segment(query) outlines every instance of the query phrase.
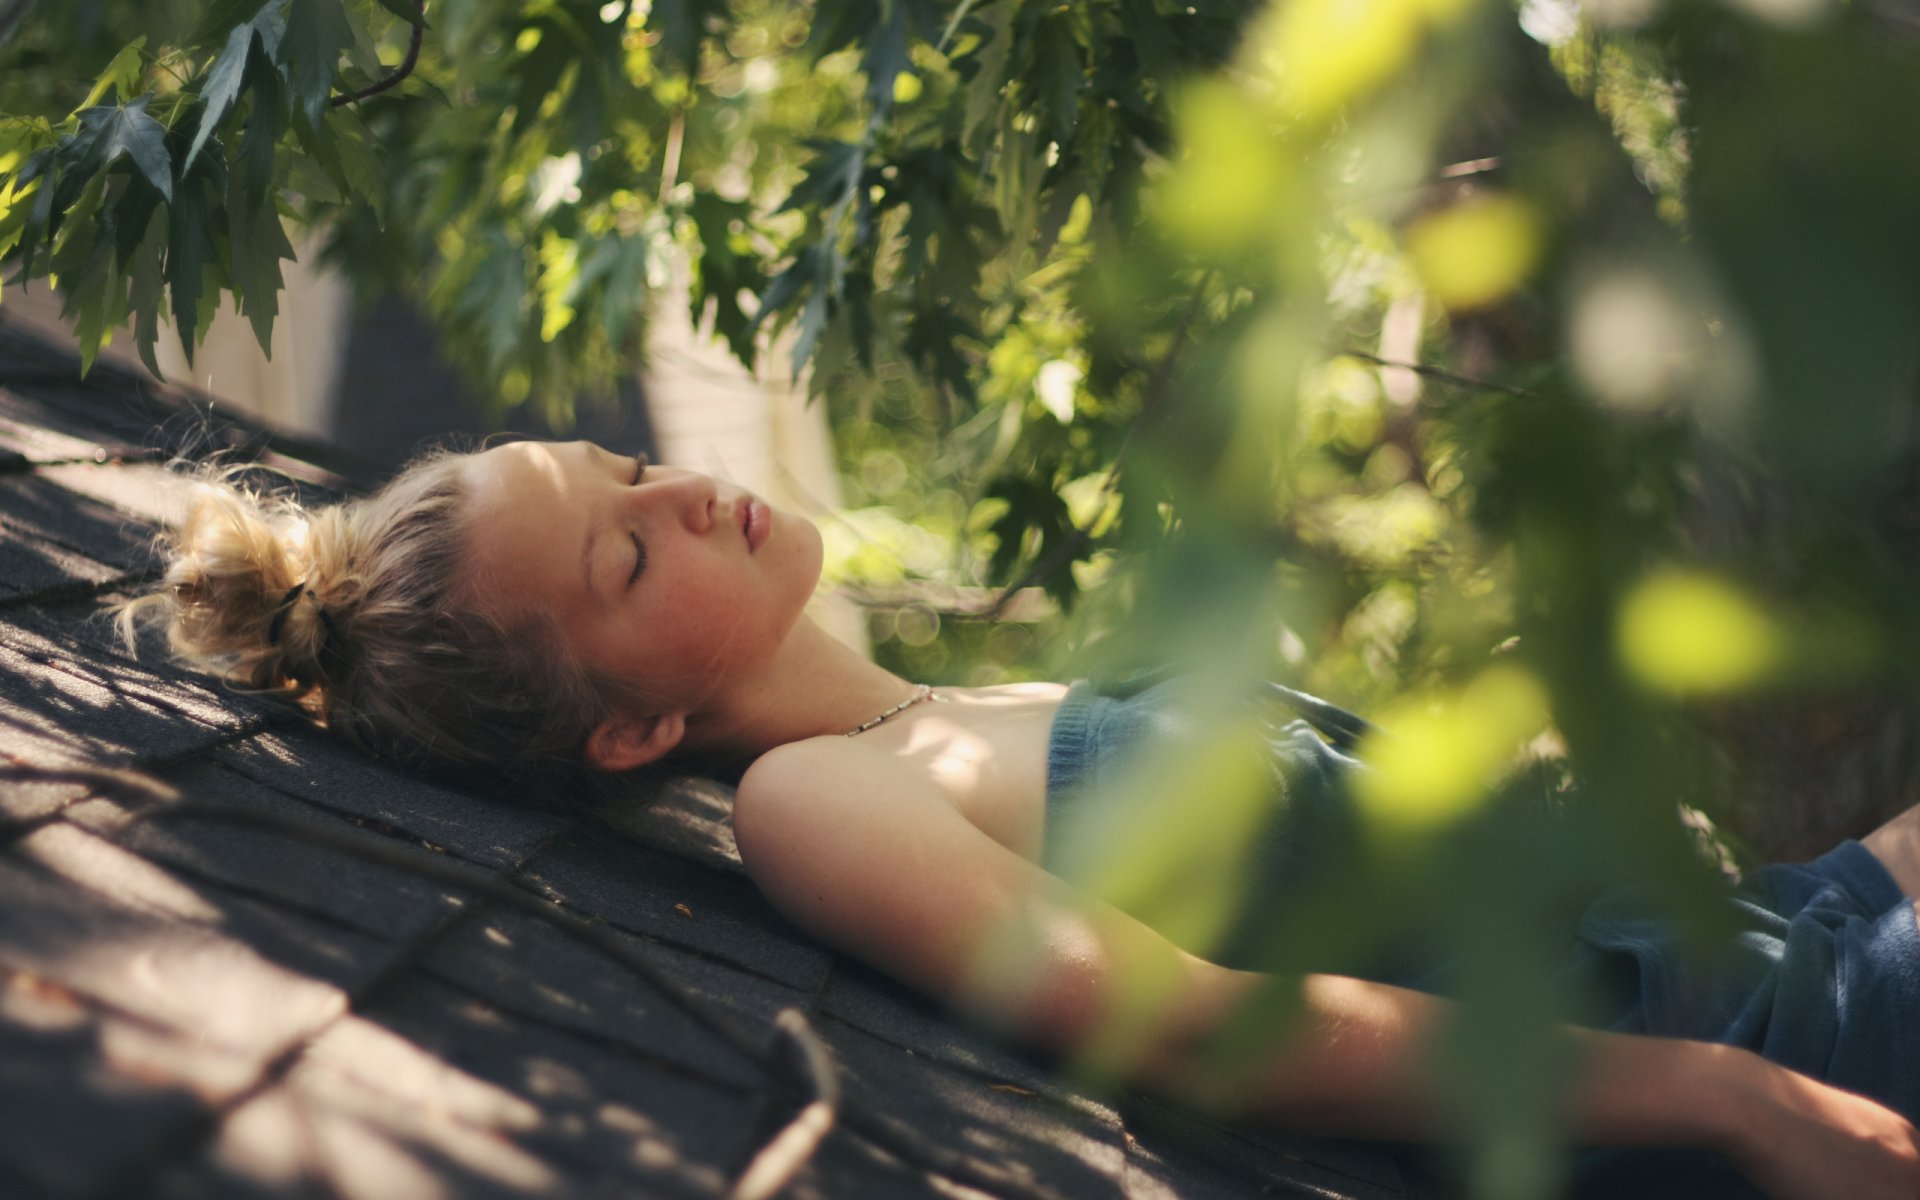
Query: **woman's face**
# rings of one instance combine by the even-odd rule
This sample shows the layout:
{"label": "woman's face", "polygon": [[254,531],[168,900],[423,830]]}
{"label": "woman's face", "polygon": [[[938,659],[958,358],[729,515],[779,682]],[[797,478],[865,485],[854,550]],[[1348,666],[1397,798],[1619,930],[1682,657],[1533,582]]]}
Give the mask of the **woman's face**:
{"label": "woman's face", "polygon": [[545,612],[586,666],[628,682],[660,709],[696,711],[709,696],[769,659],[796,622],[813,592],[821,566],[822,540],[811,523],[773,508],[734,486],[694,472],[642,463],[583,441],[560,444],[517,441],[474,456],[464,469],[475,507],[470,534],[475,580],[485,606],[500,616]]}

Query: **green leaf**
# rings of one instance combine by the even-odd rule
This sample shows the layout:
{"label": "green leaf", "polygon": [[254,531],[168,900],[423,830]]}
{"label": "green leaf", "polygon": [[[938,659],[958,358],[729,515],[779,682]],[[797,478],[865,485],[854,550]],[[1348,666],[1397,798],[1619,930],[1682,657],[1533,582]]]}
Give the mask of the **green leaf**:
{"label": "green leaf", "polygon": [[884,24],[868,32],[868,47],[864,65],[868,80],[867,96],[877,122],[892,108],[896,76],[908,68],[907,47],[906,6],[903,0],[882,7],[892,10],[885,14]]}
{"label": "green leaf", "polygon": [[[23,281],[35,278],[34,263],[39,246],[51,234],[53,199],[60,182],[61,167],[60,146],[52,146],[37,152],[30,157],[12,183],[16,191],[16,199],[10,211],[25,213],[14,236],[21,261],[20,277]],[[31,205],[25,202],[33,184]]]}
{"label": "green leaf", "polygon": [[203,271],[216,254],[210,231],[211,206],[209,180],[211,160],[202,160],[193,171],[184,175],[179,195],[170,206],[166,273],[175,323],[187,361],[191,364],[198,337],[200,304],[203,288]]}
{"label": "green leaf", "polygon": [[684,75],[692,75],[698,67],[699,54],[709,18],[718,17],[724,20],[727,11],[722,0],[655,0],[648,13],[647,27],[660,35],[656,55],[663,68]]}
{"label": "green leaf", "polygon": [[426,19],[420,5],[411,0],[374,0],[384,9],[405,21],[410,25],[424,29],[431,28]]}
{"label": "green leaf", "polygon": [[129,278],[129,310],[133,316],[135,345],[142,361],[157,378],[162,376],[155,354],[164,280],[163,257],[167,243],[167,217],[164,210],[156,208],[138,247],[125,265]]}
{"label": "green leaf", "polygon": [[1119,12],[1129,45],[1138,57],[1141,69],[1164,88],[1177,75],[1178,67],[1168,47],[1171,39],[1167,23],[1158,15],[1151,0],[1120,0]]}
{"label": "green leaf", "polygon": [[30,202],[37,187],[43,187],[45,183],[21,182],[17,176],[0,185],[0,261],[4,259],[22,239],[26,231],[34,206]]}
{"label": "green leaf", "polygon": [[811,208],[825,209],[841,203],[854,194],[860,180],[864,164],[862,147],[856,143],[832,141],[807,143],[819,152],[818,156],[806,169],[805,176],[792,190],[777,211]]}
{"label": "green leaf", "polygon": [[1078,97],[1085,84],[1084,69],[1080,48],[1064,18],[1050,18],[1042,23],[1037,38],[1034,87],[1037,99],[1044,104],[1046,129],[1050,138],[1063,145],[1068,144],[1076,121]]}
{"label": "green leaf", "polygon": [[122,47],[97,78],[93,86],[76,111],[91,108],[99,104],[110,89],[116,90],[123,103],[134,92],[145,71],[143,51],[147,40],[144,34]]}
{"label": "green leaf", "polygon": [[774,318],[778,312],[793,300],[817,272],[821,248],[817,245],[810,245],[801,250],[792,264],[773,278],[759,298],[759,303],[752,321],[749,336]]}
{"label": "green leaf", "polygon": [[145,111],[151,97],[150,93],[128,104],[112,107],[95,107],[78,114],[82,129],[79,137],[87,140],[88,152],[85,162],[102,172],[123,156],[129,158],[145,177],[164,197],[171,199],[173,188],[171,161],[165,143],[166,130]]}
{"label": "green leaf", "polygon": [[331,115],[338,134],[331,142],[337,153],[337,161],[348,195],[363,200],[371,207],[378,222],[384,224],[386,217],[386,203],[387,173],[378,153],[378,143],[372,132],[358,116],[350,111],[340,110]]}
{"label": "green leaf", "polygon": [[258,200],[248,196],[244,182],[237,173],[229,175],[227,198],[229,222],[230,273],[240,313],[249,320],[262,351],[270,356],[272,327],[278,312],[278,297],[284,282],[279,262],[296,258],[271,195]]}
{"label": "green leaf", "polygon": [[257,19],[262,10],[280,4],[284,0],[213,0],[189,36],[189,45],[202,46],[224,40],[234,27]]}
{"label": "green leaf", "polygon": [[249,196],[257,199],[266,195],[275,182],[280,137],[287,128],[288,113],[278,71],[273,68],[264,47],[256,44],[251,52],[255,60],[251,92],[251,107],[242,139],[232,169],[243,178]]}
{"label": "green leaf", "polygon": [[209,69],[201,85],[202,111],[198,127],[183,165],[183,170],[190,169],[211,136],[233,107],[241,91],[256,38],[255,26],[250,22],[233,28],[224,47]]}
{"label": "green leaf", "polygon": [[98,229],[94,219],[104,202],[110,177],[102,171],[93,175],[73,202],[60,214],[60,226],[52,239],[49,272],[61,280],[63,287],[69,276],[79,276],[92,254],[92,248],[98,240]]}
{"label": "green leaf", "polygon": [[150,186],[125,186],[107,214],[106,229],[116,250],[116,261],[123,267],[135,251],[149,226],[152,215],[161,202],[161,196]]}
{"label": "green leaf", "polygon": [[309,123],[317,125],[329,103],[341,55],[352,45],[353,33],[340,0],[289,0],[284,37],[280,40],[277,59],[285,68],[289,95],[296,110],[302,112]]}
{"label": "green leaf", "polygon": [[698,235],[699,249],[690,297],[692,321],[698,328],[708,302],[714,306],[714,330],[725,338],[732,353],[744,364],[752,363],[753,324],[737,300],[742,291],[757,292],[767,284],[745,233],[752,209],[750,201],[733,202],[705,192],[697,194],[688,209]]}
{"label": "green leaf", "polygon": [[100,350],[110,338],[110,331],[124,317],[126,293],[123,276],[114,268],[112,249],[104,243],[92,243],[92,251],[77,278],[62,281],[62,318],[71,321],[81,359],[81,377],[88,374]]}
{"label": "green leaf", "polygon": [[1010,30],[1013,13],[1011,6],[998,5],[980,23],[980,31],[985,43],[973,58],[973,73],[966,86],[964,113],[962,125],[962,142],[970,156],[977,160],[986,153],[997,123],[993,119],[1001,112],[1008,83],[1008,66],[1013,39]]}

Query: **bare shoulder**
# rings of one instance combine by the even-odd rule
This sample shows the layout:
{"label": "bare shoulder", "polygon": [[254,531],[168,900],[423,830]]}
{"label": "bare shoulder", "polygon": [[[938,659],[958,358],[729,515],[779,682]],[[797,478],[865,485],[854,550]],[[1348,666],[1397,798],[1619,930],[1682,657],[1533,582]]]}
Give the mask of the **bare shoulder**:
{"label": "bare shoulder", "polygon": [[923,774],[903,768],[899,760],[842,738],[814,738],[777,747],[754,761],[738,784],[732,818],[736,841],[745,865],[764,890],[777,891],[780,879],[799,873],[824,873],[842,868],[851,846],[867,843],[873,829],[909,820],[933,806],[951,809],[941,798],[936,784]]}
{"label": "bare shoulder", "polygon": [[733,817],[737,837],[749,839],[757,827],[775,825],[785,837],[796,832],[789,823],[818,820],[823,807],[838,809],[875,801],[881,794],[907,798],[919,791],[935,792],[933,781],[902,770],[898,760],[845,739],[822,737],[781,745],[754,760],[737,785]]}
{"label": "bare shoulder", "polygon": [[[1019,1036],[1057,1047],[1073,1045],[1097,1025],[1116,962],[1159,962],[1169,971],[1191,970],[1199,963],[1138,922],[1075,891],[971,824],[934,778],[896,756],[832,738],[783,745],[754,763],[739,784],[734,819],[736,842],[757,887],[787,918],[823,941],[907,983]],[[1005,954],[1018,947],[1020,968],[1008,971]]]}
{"label": "bare shoulder", "polygon": [[832,739],[814,739],[777,748],[753,763],[738,787],[733,824],[741,856],[758,887],[788,918],[822,939],[918,986],[945,995],[977,946],[986,926],[999,919],[1033,884],[1034,869],[970,825],[930,777],[893,756]]}

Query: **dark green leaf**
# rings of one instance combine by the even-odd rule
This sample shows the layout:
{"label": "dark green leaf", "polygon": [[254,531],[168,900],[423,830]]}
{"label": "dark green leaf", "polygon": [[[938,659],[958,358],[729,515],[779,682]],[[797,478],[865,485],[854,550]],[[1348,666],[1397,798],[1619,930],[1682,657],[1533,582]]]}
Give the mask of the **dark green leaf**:
{"label": "dark green leaf", "polygon": [[1064,145],[1071,138],[1077,117],[1078,98],[1085,82],[1081,50],[1064,18],[1051,18],[1041,23],[1035,51],[1036,78],[1034,86],[1045,116],[1044,127],[1053,140]]}
{"label": "dark green leaf", "polygon": [[864,64],[867,76],[867,96],[877,122],[892,108],[896,76],[908,68],[907,48],[908,44],[905,3],[897,1],[884,7],[891,9],[882,25],[868,33],[868,48]]}
{"label": "dark green leaf", "polygon": [[743,363],[752,363],[752,321],[739,305],[740,292],[757,292],[767,284],[744,232],[753,207],[747,201],[731,202],[709,193],[699,193],[688,209],[698,234],[699,249],[690,297],[693,323],[698,328],[710,303],[713,308],[714,330],[726,340],[732,353]]}
{"label": "dark green leaf", "polygon": [[65,281],[80,274],[93,256],[93,249],[98,239],[95,218],[105,200],[110,176],[103,172],[93,175],[70,205],[60,215],[59,229],[52,238],[49,272]]}
{"label": "dark green leaf", "polygon": [[364,201],[371,207],[378,221],[385,222],[387,174],[380,160],[377,143],[372,133],[356,114],[345,110],[332,114],[337,136],[331,139],[348,196]]}
{"label": "dark green leaf", "polygon": [[777,211],[812,208],[825,209],[841,203],[852,196],[860,181],[863,165],[863,151],[860,145],[847,142],[818,142],[810,144],[819,152],[817,158],[809,165],[801,182],[795,186]]}
{"label": "dark green leaf", "polygon": [[285,67],[289,98],[296,109],[304,114],[309,123],[318,125],[329,103],[341,55],[352,45],[353,34],[340,0],[289,0],[284,37],[279,42],[277,60]]}
{"label": "dark green leaf", "polygon": [[234,27],[254,20],[264,7],[276,7],[285,0],[212,0],[204,14],[189,36],[188,43],[195,46],[203,46],[224,40]]}
{"label": "dark green leaf", "polygon": [[131,185],[124,188],[109,210],[107,223],[117,255],[116,260],[123,268],[145,236],[150,224],[152,215],[162,199],[153,188],[130,180]]}
{"label": "dark green leaf", "polygon": [[656,54],[662,66],[670,72],[692,75],[698,66],[700,46],[706,35],[709,18],[725,18],[726,10],[722,0],[656,0],[648,11],[647,26],[660,34]]}
{"label": "dark green leaf", "polygon": [[1010,30],[1013,13],[1010,5],[998,5],[981,22],[981,36],[987,40],[977,54],[972,75],[966,86],[962,131],[962,141],[970,156],[977,159],[985,153],[995,130],[994,119],[1001,110],[1009,83],[1008,65],[1013,39]]}
{"label": "dark green leaf", "polygon": [[883,18],[880,0],[817,0],[808,33],[807,50],[815,62],[833,52],[858,44]]}
{"label": "dark green leaf", "polygon": [[1127,37],[1127,42],[1139,59],[1139,65],[1149,77],[1159,82],[1162,88],[1177,75],[1178,67],[1169,49],[1170,33],[1166,21],[1156,13],[1152,0],[1119,0],[1119,12]]}
{"label": "dark green leaf", "polygon": [[256,200],[265,196],[275,181],[279,139],[286,129],[288,114],[278,72],[267,58],[267,51],[257,43],[252,52],[254,59],[251,105],[244,133],[232,167],[244,180],[248,195]]}
{"label": "dark green leaf", "polygon": [[796,333],[792,348],[793,376],[796,380],[811,357],[824,332],[831,313],[830,297],[823,287],[815,286],[810,292],[796,323]]}
{"label": "dark green leaf", "polygon": [[210,160],[204,160],[183,177],[179,194],[170,206],[166,274],[175,324],[187,361],[191,364],[199,333],[199,315],[203,286],[202,273],[217,253],[209,230],[215,193],[210,186]]}
{"label": "dark green leaf", "polygon": [[251,22],[234,27],[222,50],[208,71],[201,85],[202,110],[199,124],[182,169],[190,168],[209,139],[234,105],[241,91],[256,38],[254,26]]}
{"label": "dark green leaf", "polygon": [[151,98],[150,94],[121,106],[99,106],[79,113],[82,130],[79,137],[88,139],[87,164],[102,171],[124,156],[131,160],[150,183],[169,200],[173,191],[171,162],[165,143],[165,129],[145,111]]}
{"label": "dark green leaf", "polygon": [[778,313],[799,294],[800,289],[816,277],[821,249],[817,244],[805,247],[790,265],[773,278],[759,298],[759,303],[749,331],[749,337],[762,326],[775,319]]}
{"label": "dark green leaf", "polygon": [[141,360],[156,377],[162,376],[155,351],[158,338],[158,324],[163,298],[163,258],[167,241],[167,218],[165,210],[155,208],[140,244],[125,267],[129,277],[129,310],[133,318],[135,343]]}
{"label": "dark green leaf", "polygon": [[576,58],[561,30],[550,20],[542,19],[528,26],[541,34],[538,43],[516,60],[514,68],[517,85],[514,95],[512,132],[516,137],[533,125],[548,97],[563,86],[563,77]]}
{"label": "dark green leaf", "polygon": [[[37,153],[29,159],[27,166],[34,169],[30,177],[24,169],[22,175],[28,182],[37,181],[37,186],[17,236],[17,248],[21,258],[20,276],[23,280],[35,277],[35,258],[40,245],[50,237],[53,231],[54,197],[61,184],[64,165],[61,160],[60,147],[55,146]],[[23,206],[16,201],[15,211]],[[25,187],[24,183],[16,183],[16,187]]]}
{"label": "dark green leaf", "polygon": [[232,174],[227,191],[231,277],[241,314],[249,320],[263,353],[271,354],[271,332],[278,310],[278,296],[284,282],[279,262],[296,258],[271,196],[257,202],[248,196],[240,175]]}
{"label": "dark green leaf", "polygon": [[71,321],[81,361],[81,376],[88,374],[111,329],[125,316],[125,280],[114,267],[112,247],[104,242],[94,242],[84,268],[76,273],[70,272],[62,278],[62,318]]}

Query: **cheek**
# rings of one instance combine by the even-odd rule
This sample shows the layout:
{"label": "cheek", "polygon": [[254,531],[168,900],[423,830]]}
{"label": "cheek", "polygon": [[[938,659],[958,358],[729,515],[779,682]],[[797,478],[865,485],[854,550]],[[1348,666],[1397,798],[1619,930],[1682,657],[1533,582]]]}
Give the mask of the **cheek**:
{"label": "cheek", "polygon": [[811,521],[795,519],[794,537],[789,538],[793,574],[799,578],[810,594],[813,587],[819,580],[824,558],[824,545],[821,533]]}

